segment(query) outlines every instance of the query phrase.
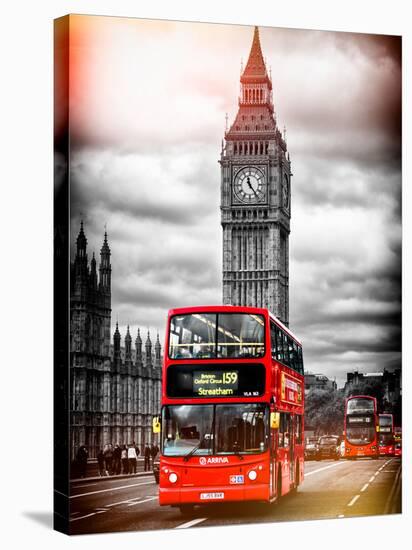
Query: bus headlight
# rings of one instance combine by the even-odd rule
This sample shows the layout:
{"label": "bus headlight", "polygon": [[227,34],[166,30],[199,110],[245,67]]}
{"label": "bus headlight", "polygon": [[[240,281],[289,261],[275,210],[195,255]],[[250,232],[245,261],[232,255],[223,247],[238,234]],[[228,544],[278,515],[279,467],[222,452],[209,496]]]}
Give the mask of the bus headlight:
{"label": "bus headlight", "polygon": [[248,478],[252,481],[256,480],[257,476],[257,472],[254,470],[252,470],[248,472]]}
{"label": "bus headlight", "polygon": [[176,483],[178,478],[177,474],[172,472],[171,474],[170,472],[169,479],[168,477],[170,483]]}

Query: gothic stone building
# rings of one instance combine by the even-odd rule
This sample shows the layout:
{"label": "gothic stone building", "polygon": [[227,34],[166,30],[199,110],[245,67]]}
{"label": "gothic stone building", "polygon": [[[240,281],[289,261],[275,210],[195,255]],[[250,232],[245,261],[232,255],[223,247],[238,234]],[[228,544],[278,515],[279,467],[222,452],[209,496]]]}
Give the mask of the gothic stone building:
{"label": "gothic stone building", "polygon": [[258,28],[256,26],[248,61],[240,79],[239,109],[235,121],[225,135],[220,159],[221,169],[221,222],[223,230],[223,304],[267,307],[287,326],[289,319],[289,252],[288,245],[291,212],[290,195],[291,165],[285,140],[278,128],[273,103],[271,78],[267,71],[261,48]]}
{"label": "gothic stone building", "polygon": [[139,329],[133,350],[132,339],[128,326],[124,349],[121,345],[121,337],[117,324],[111,346],[111,276],[110,251],[106,232],[100,254],[99,276],[94,253],[89,266],[87,255],[87,240],[81,223],[74,261],[71,265],[70,322],[70,420],[71,454],[72,460],[80,445],[87,445],[90,457],[96,457],[99,449],[108,443],[126,444],[134,442],[140,447],[155,440],[152,431],[152,418],[160,411],[161,348],[158,335],[153,347],[149,332],[143,348]]}

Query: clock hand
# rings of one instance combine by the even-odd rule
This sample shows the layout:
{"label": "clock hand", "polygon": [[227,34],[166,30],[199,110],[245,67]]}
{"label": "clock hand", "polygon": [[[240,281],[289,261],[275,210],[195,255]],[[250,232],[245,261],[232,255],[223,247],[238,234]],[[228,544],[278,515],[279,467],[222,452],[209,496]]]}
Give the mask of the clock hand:
{"label": "clock hand", "polygon": [[257,199],[258,198],[259,198],[256,192],[256,191],[252,185],[251,184],[249,176],[247,179],[247,184],[249,187],[253,192]]}

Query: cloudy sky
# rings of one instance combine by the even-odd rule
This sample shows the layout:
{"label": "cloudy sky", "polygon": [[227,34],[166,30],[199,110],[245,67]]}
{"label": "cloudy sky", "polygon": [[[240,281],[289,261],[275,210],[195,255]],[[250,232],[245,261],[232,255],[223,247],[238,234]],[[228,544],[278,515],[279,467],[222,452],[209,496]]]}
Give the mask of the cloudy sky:
{"label": "cloudy sky", "polygon": [[[246,63],[253,37],[253,27],[143,20],[122,18],[74,16],[71,24],[70,89],[71,167],[72,197],[72,243],[83,217],[90,253],[99,253],[106,223],[112,255],[112,325],[118,320],[122,335],[129,323],[134,337],[138,326],[164,335],[167,309],[178,306],[221,303],[221,235],[219,201],[220,169],[218,161],[227,112],[230,124],[236,115],[241,60]],[[325,373],[342,385],[348,372],[357,368],[365,373],[400,366],[401,176],[401,49],[398,37],[260,27],[262,50],[272,71],[275,109],[281,130],[285,124],[292,163],[292,213],[290,243],[290,327],[303,341],[306,370]]]}

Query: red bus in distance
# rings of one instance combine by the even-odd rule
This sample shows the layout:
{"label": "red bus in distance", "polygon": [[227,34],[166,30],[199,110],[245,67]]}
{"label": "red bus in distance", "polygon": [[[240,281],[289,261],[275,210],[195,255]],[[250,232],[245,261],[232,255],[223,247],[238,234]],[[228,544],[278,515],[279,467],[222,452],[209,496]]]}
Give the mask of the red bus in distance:
{"label": "red bus in distance", "polygon": [[378,439],[379,443],[379,456],[394,456],[394,446],[395,448],[394,436],[393,415],[388,413],[379,414],[379,435]]}
{"label": "red bus in distance", "polygon": [[361,457],[371,457],[376,459],[379,457],[378,442],[378,432],[379,428],[378,424],[377,405],[376,398],[369,396],[358,395],[360,396],[352,396],[346,399],[345,405],[344,428],[344,457],[350,459],[355,459]]}
{"label": "red bus in distance", "polygon": [[183,513],[190,511],[194,505],[213,502],[246,501],[272,502],[298,487],[304,476],[304,376],[301,344],[291,331],[266,309],[236,306],[210,306],[173,309],[168,314],[162,381],[161,445],[159,481],[159,505],[179,506]]}
{"label": "red bus in distance", "polygon": [[394,427],[394,456],[402,457],[402,428],[400,427]]}

